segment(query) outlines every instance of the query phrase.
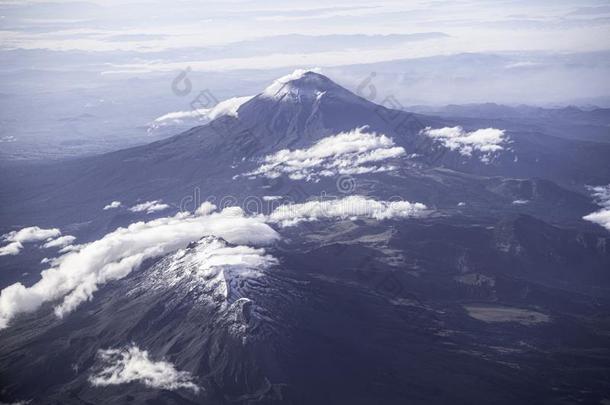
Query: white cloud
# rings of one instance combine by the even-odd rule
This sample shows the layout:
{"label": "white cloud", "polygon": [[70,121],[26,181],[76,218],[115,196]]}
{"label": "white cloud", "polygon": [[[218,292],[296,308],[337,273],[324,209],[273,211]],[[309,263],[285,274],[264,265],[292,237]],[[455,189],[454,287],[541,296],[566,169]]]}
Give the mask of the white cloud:
{"label": "white cloud", "polygon": [[589,187],[589,189],[599,205],[610,209],[610,183],[609,185],[603,186]]}
{"label": "white cloud", "polygon": [[274,195],[275,196],[264,196],[261,198],[265,201],[275,201],[283,199],[283,197],[282,196],[278,196]]}
{"label": "white cloud", "polygon": [[582,218],[586,220],[600,225],[610,231],[610,209],[606,208],[608,209],[603,209],[587,215]]}
{"label": "white cloud", "polygon": [[79,251],[80,250],[88,244],[78,244],[76,245],[69,245],[62,247],[59,251],[61,254],[70,252]]}
{"label": "white cloud", "polygon": [[[125,228],[120,228],[91,243],[80,245],[67,245],[62,249],[66,254],[47,261],[52,267],[42,272],[40,280],[28,288],[18,282],[0,291],[0,329],[6,328],[11,320],[20,313],[33,312],[46,302],[60,301],[55,307],[55,314],[60,317],[72,311],[84,301],[90,300],[99,287],[113,280],[124,278],[148,258],[158,257],[177,250],[207,235],[217,236],[231,243],[241,245],[265,245],[277,240],[280,236],[267,223],[275,223],[281,226],[291,226],[300,222],[337,218],[341,219],[370,218],[379,220],[426,215],[426,205],[404,201],[377,201],[361,196],[350,196],[339,200],[317,201],[280,206],[267,216],[259,215],[247,217],[240,207],[229,207],[217,213],[214,204],[205,201],[194,214],[183,213],[146,222],[136,222]],[[192,259],[207,263],[198,267],[201,271],[225,277],[225,272],[237,270],[241,275],[256,274],[255,268],[273,264],[275,259],[264,254],[264,250],[244,246],[230,247],[217,243],[209,249],[205,249]],[[39,238],[55,232],[40,229],[36,232],[21,232],[20,240],[30,240],[34,234]],[[13,236],[18,237],[16,231]]]}
{"label": "white cloud", "polygon": [[104,206],[103,210],[108,210],[118,208],[123,204],[119,201],[112,201],[111,203],[105,206]]}
{"label": "white cloud", "polygon": [[145,212],[149,214],[165,210],[171,207],[166,204],[162,203],[158,200],[153,201],[148,201],[134,206],[128,209],[133,212]]}
{"label": "white cloud", "polygon": [[422,134],[432,138],[451,150],[457,151],[464,156],[472,156],[474,152],[478,152],[481,161],[488,163],[494,153],[503,150],[506,143],[505,131],[500,129],[490,128],[481,129],[471,132],[467,132],[460,126],[454,127],[446,127],[438,129],[432,129],[430,126],[422,130]]}
{"label": "white cloud", "polygon": [[427,208],[424,204],[405,201],[379,201],[360,196],[349,196],[338,200],[316,201],[312,201],[304,203],[283,205],[275,209],[268,217],[269,222],[277,223],[283,226],[292,226],[304,221],[313,221],[331,218],[349,219],[360,218],[371,218],[379,220],[387,219],[412,217],[425,215]]}
{"label": "white cloud", "polygon": [[33,242],[37,242],[51,238],[55,238],[61,235],[61,231],[56,228],[48,229],[44,229],[37,226],[24,228],[18,231],[12,231],[2,236],[3,241],[9,242],[9,244],[2,247],[0,247],[0,256],[9,255],[17,255],[23,247],[23,243]]}
{"label": "white cloud", "polygon": [[10,241],[25,242],[32,242],[44,240],[49,238],[53,238],[61,235],[61,231],[56,228],[48,229],[44,229],[37,226],[30,227],[24,228],[18,231],[13,231],[7,234],[3,235],[3,239]]}
{"label": "white cloud", "polygon": [[610,231],[610,184],[605,186],[589,187],[596,201],[596,202],[603,208],[595,212],[587,215],[582,218],[586,220],[598,224],[603,227]]}
{"label": "white cloud", "polygon": [[404,155],[406,151],[401,147],[395,146],[393,140],[384,135],[364,132],[366,128],[358,128],[349,132],[345,132],[332,136],[326,137],[307,149],[290,150],[286,149],[265,157],[261,166],[254,171],[246,174],[248,176],[262,176],[270,178],[276,178],[284,174],[293,180],[304,179],[308,181],[340,174],[356,174],[388,171],[395,168],[391,166],[376,165],[377,163]]}
{"label": "white cloud", "polygon": [[17,140],[14,136],[8,135],[10,136],[6,136],[0,137],[0,143],[7,143],[16,142]]}
{"label": "white cloud", "polygon": [[19,254],[23,246],[20,242],[12,242],[7,245],[0,247],[0,256],[11,255],[15,255]]}
{"label": "white cloud", "polygon": [[525,205],[529,203],[531,201],[527,200],[519,199],[512,201],[513,206],[514,205]]}
{"label": "white cloud", "polygon": [[198,240],[207,235],[213,235],[221,237],[231,243],[262,245],[270,243],[280,237],[265,221],[263,216],[246,217],[240,207],[229,207],[220,212],[207,215],[194,215],[183,213],[146,222],[136,222],[125,228],[119,228],[98,240],[87,244],[54,260],[52,268],[43,271],[38,282],[28,288],[18,282],[3,289],[0,294],[0,329],[5,328],[13,317],[21,313],[33,312],[46,302],[62,300],[55,308],[56,315],[62,316],[70,312],[83,302],[89,300],[98,287],[110,281],[120,279],[126,276],[146,259],[161,256],[184,247],[190,242]]}
{"label": "white cloud", "polygon": [[209,108],[202,108],[185,111],[180,111],[168,113],[155,119],[151,127],[156,128],[168,125],[175,125],[189,123],[192,125],[196,125],[201,122],[205,122],[224,115],[237,117],[239,107],[251,99],[253,96],[245,96],[241,97],[235,97],[220,102],[213,107]]}
{"label": "white cloud", "polygon": [[98,357],[105,365],[101,370],[89,378],[89,382],[95,386],[102,386],[115,385],[138,382],[152,388],[171,390],[176,390],[181,388],[188,389],[198,392],[200,388],[192,382],[192,377],[190,373],[177,370],[171,362],[151,360],[147,351],[140,350],[137,346],[134,345],[120,349],[98,350]]}
{"label": "white cloud", "polygon": [[51,240],[47,242],[43,245],[43,248],[47,248],[58,247],[63,248],[67,246],[72,244],[76,239],[74,236],[70,235],[65,235]]}
{"label": "white cloud", "polygon": [[217,206],[207,201],[205,201],[196,209],[195,214],[198,215],[207,215],[217,210]]}

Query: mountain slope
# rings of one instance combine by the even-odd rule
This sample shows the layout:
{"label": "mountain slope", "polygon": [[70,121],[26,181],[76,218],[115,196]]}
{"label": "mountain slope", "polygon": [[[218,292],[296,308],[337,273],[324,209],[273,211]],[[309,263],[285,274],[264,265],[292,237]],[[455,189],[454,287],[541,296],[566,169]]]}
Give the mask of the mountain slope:
{"label": "mountain slope", "polygon": [[[260,195],[261,181],[237,177],[255,169],[262,157],[284,148],[295,149],[305,148],[326,137],[363,127],[369,132],[386,135],[406,151],[406,156],[396,162],[405,177],[421,177],[416,173],[412,176],[410,172],[414,164],[433,171],[441,167],[459,172],[486,176],[533,177],[549,179],[576,191],[582,191],[585,184],[603,184],[610,176],[610,167],[606,164],[610,151],[610,146],[585,142],[567,141],[540,134],[508,131],[505,135],[506,143],[485,161],[480,160],[486,155],[476,151],[469,156],[421,133],[426,127],[436,128],[453,127],[463,123],[392,110],[369,102],[338,86],[324,76],[311,72],[301,72],[296,75],[280,79],[262,93],[242,105],[237,111],[237,116],[221,116],[206,125],[194,128],[174,137],[147,145],[90,158],[42,166],[9,168],[3,179],[5,193],[0,197],[5,208],[0,217],[0,223],[6,226],[21,222],[20,215],[35,221],[45,221],[44,215],[39,215],[42,201],[53,211],[61,224],[83,211],[82,220],[104,201],[120,200],[131,203],[162,198],[178,207],[182,199],[192,195],[196,186],[207,195]],[[318,195],[318,186],[298,182],[311,195]],[[477,126],[471,120],[464,131],[486,128],[489,122]],[[430,184],[429,194],[433,193],[438,184]],[[444,171],[436,171],[435,177],[444,177]]]}
{"label": "mountain slope", "polygon": [[[608,145],[559,139],[531,131],[504,130],[491,120],[458,121],[388,109],[359,97],[317,73],[301,71],[280,79],[230,113],[168,139],[95,157],[42,166],[10,168],[2,178],[0,225],[5,243],[22,243],[17,255],[0,256],[2,290],[0,301],[0,401],[49,404],[128,403],[402,404],[406,403],[598,403],[609,396],[610,327],[605,315],[610,309],[610,237],[604,228],[581,219],[599,208],[585,186],[610,184]],[[8,233],[32,225],[76,239],[67,251],[43,247],[54,241],[34,235],[39,229]]]}

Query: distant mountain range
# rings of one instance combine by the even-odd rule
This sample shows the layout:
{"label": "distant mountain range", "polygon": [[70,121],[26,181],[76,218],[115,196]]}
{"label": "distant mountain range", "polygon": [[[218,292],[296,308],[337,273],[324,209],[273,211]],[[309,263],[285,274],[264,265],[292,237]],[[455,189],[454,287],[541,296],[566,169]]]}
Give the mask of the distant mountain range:
{"label": "distant mountain range", "polygon": [[546,108],[523,105],[515,106],[500,105],[493,103],[485,103],[483,104],[449,105],[443,107],[415,106],[408,107],[409,111],[446,117],[494,120],[499,120],[508,128],[527,128],[543,132],[547,134],[567,139],[583,140],[606,143],[610,142],[610,109],[592,106],[588,108],[572,106],[553,108]]}
{"label": "distant mountain range", "polygon": [[592,106],[588,108],[573,106],[550,108],[535,107],[526,105],[510,106],[493,103],[481,103],[483,104],[449,105],[442,107],[420,106],[412,106],[408,107],[409,111],[431,114],[450,116],[478,118],[521,118],[544,119],[554,118],[569,121],[581,121],[589,123],[594,123],[610,125],[610,109]]}

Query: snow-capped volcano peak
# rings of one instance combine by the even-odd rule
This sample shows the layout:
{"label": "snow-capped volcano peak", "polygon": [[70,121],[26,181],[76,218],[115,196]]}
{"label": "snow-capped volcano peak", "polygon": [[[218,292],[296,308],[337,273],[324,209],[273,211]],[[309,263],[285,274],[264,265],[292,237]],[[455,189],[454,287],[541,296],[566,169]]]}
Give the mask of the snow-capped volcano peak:
{"label": "snow-capped volcano peak", "polygon": [[316,68],[314,69],[297,69],[292,73],[275,80],[273,83],[264,90],[261,96],[280,100],[285,99],[318,98],[328,91],[339,87],[324,75],[320,74],[320,69]]}
{"label": "snow-capped volcano peak", "polygon": [[221,238],[212,236],[206,236],[196,242],[192,242],[186,249],[181,249],[161,260],[157,265],[152,267],[142,287],[146,290],[155,289],[182,288],[198,300],[221,299],[231,303],[247,294],[247,290],[250,280],[260,277],[265,269],[277,263],[275,258],[266,254],[264,250],[243,245],[233,245]]}

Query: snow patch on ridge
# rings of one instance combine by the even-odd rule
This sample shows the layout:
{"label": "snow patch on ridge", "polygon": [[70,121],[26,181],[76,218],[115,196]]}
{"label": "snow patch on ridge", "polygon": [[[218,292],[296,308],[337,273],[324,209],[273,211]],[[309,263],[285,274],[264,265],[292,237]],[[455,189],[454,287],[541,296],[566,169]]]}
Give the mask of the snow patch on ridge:
{"label": "snow patch on ridge", "polygon": [[307,73],[321,73],[321,68],[313,68],[311,69],[297,69],[290,74],[284,76],[277,79],[261,93],[261,97],[274,98],[280,98],[285,95],[293,93],[294,89],[289,86],[289,82],[303,78]]}
{"label": "snow patch on ridge", "polygon": [[243,279],[256,278],[261,276],[263,270],[277,263],[275,258],[266,254],[264,249],[240,245],[230,246],[223,240],[212,236],[208,236],[191,245],[186,249],[181,249],[168,257],[159,267],[163,271],[154,271],[150,275],[142,288],[149,289],[164,289],[173,287],[177,285],[187,289],[196,299],[209,300],[226,302],[229,298],[232,285],[243,285]]}

